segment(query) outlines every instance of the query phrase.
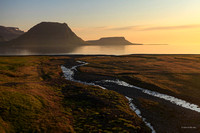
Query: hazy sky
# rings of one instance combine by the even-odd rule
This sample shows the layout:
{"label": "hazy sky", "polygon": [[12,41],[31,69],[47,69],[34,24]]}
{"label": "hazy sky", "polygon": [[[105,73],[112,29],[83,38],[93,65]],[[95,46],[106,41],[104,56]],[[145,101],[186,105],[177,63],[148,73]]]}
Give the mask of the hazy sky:
{"label": "hazy sky", "polygon": [[112,36],[125,36],[129,40],[133,42],[146,43],[161,43],[185,45],[196,44],[200,44],[200,0],[0,0],[0,25],[9,26],[14,26],[26,31],[36,24],[42,21],[47,21],[66,22],[78,36],[86,40],[91,39],[97,39],[101,37]]}

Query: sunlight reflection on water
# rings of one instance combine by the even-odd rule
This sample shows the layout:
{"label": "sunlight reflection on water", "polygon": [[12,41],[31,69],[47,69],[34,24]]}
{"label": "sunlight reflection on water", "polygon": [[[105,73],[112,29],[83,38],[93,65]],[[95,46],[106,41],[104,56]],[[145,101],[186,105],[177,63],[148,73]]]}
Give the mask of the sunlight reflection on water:
{"label": "sunlight reflection on water", "polygon": [[94,55],[100,54],[105,55],[119,55],[138,54],[200,54],[200,49],[198,45],[185,46],[175,45],[124,45],[116,46],[111,45],[107,46],[82,46],[70,48],[61,48],[57,47],[49,49],[50,48],[36,49],[28,49],[24,48],[20,49],[16,49],[0,51],[0,55],[62,55],[75,54]]}
{"label": "sunlight reflection on water", "polygon": [[197,45],[195,46],[184,46],[184,47],[176,45],[128,45],[124,46],[85,46],[77,48],[75,51],[71,52],[71,54],[108,54],[115,55],[140,54],[200,54],[200,49]]}

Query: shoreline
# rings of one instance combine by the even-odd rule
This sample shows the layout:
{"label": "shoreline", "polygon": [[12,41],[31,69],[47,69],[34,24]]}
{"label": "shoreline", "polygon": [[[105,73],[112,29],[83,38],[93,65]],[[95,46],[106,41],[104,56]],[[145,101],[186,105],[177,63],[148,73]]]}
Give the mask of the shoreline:
{"label": "shoreline", "polygon": [[188,56],[193,55],[200,55],[200,54],[129,54],[119,55],[99,54],[43,54],[27,55],[1,55],[0,53],[0,57],[23,57],[38,56],[51,56],[49,57],[54,56],[56,57],[63,56],[75,57],[82,56],[106,56],[110,57],[109,56],[113,57],[120,56],[120,57],[127,56],[135,56],[133,55],[138,56],[146,55],[157,56],[172,56],[181,55],[179,56],[183,55],[187,56],[188,55]]}

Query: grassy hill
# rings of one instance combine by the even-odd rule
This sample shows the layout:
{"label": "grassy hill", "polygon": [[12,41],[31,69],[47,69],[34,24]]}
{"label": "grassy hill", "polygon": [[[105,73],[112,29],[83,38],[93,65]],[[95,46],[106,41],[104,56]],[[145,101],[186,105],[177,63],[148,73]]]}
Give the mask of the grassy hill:
{"label": "grassy hill", "polygon": [[[78,77],[80,77],[80,80],[95,80],[99,77],[110,78],[115,79],[119,79],[133,85],[164,94],[170,95],[175,97],[200,106],[200,68],[199,70],[200,62],[200,55],[129,55],[125,56],[99,56],[81,57],[77,59],[90,63],[89,64],[80,68]],[[108,89],[113,90],[130,97],[131,95],[134,100],[133,103],[141,110],[142,116],[149,120],[157,132],[162,132],[164,131],[169,132],[200,133],[200,127],[199,122],[200,118],[200,114],[196,112],[188,110],[172,104],[166,101],[159,98],[152,97],[136,90],[137,89],[126,88],[112,87],[112,86]],[[194,127],[192,128],[185,129],[189,126]],[[83,77],[87,74],[87,78]]]}
{"label": "grassy hill", "polygon": [[61,133],[64,132],[142,132],[150,132],[150,130],[134,112],[130,110],[128,100],[120,94],[116,92],[108,90],[103,90],[97,87],[89,86],[65,80],[60,67],[62,64],[71,63],[66,61],[73,57],[59,57],[37,56],[27,56],[25,57],[0,57],[0,132],[53,132]]}

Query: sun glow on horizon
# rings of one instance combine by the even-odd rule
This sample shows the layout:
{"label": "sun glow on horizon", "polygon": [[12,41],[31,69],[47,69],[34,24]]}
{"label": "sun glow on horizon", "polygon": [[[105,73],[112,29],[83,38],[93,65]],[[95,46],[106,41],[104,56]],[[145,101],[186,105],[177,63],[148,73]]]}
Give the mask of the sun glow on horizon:
{"label": "sun glow on horizon", "polygon": [[85,28],[72,28],[77,34],[85,40],[94,40],[98,39],[102,37],[117,36],[123,36],[128,40],[135,43],[154,44],[160,44],[181,45],[200,45],[200,39],[199,35],[200,31],[200,25],[196,24],[192,25],[188,25],[174,26],[156,26],[150,27],[146,26],[144,29],[144,26],[140,26],[136,27],[132,26],[126,27],[105,27]]}
{"label": "sun glow on horizon", "polygon": [[66,22],[78,36],[86,40],[94,40],[102,37],[123,36],[128,40],[132,42],[139,43],[150,44],[154,43],[159,44],[182,45],[200,45],[200,39],[199,35],[200,31],[200,7],[199,9],[200,1],[198,0],[194,0],[190,1],[186,0],[177,1],[171,0],[156,0],[152,1],[146,0],[128,0],[124,1],[120,0],[109,0],[111,1],[104,0],[100,1],[96,0],[84,0],[86,1],[79,0],[75,1],[67,0],[63,1],[63,0],[56,1],[52,0],[46,0],[42,1],[36,0],[20,0],[13,2],[4,0],[0,0],[0,25],[18,27],[22,30],[26,31],[39,22],[46,21]]}

